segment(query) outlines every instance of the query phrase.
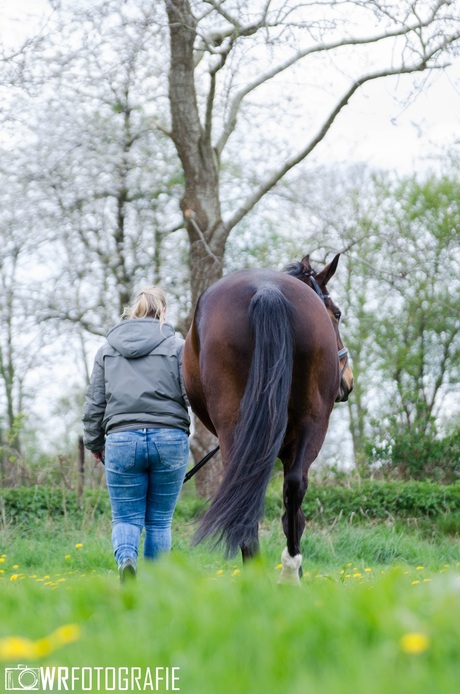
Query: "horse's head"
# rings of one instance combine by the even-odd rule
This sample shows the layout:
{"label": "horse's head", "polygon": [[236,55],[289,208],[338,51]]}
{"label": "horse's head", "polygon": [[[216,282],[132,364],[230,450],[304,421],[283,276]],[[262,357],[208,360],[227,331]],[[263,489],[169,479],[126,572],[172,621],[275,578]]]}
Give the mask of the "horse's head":
{"label": "horse's head", "polygon": [[297,264],[298,270],[295,275],[311,287],[323,301],[328,312],[337,338],[338,354],[340,365],[340,386],[336,401],[341,402],[346,401],[353,388],[353,374],[348,357],[348,351],[342,341],[339,330],[339,325],[341,316],[341,312],[337,305],[333,302],[327,289],[327,285],[329,281],[335,273],[339,262],[340,254],[337,254],[332,261],[322,271],[317,273],[311,266],[308,254]]}

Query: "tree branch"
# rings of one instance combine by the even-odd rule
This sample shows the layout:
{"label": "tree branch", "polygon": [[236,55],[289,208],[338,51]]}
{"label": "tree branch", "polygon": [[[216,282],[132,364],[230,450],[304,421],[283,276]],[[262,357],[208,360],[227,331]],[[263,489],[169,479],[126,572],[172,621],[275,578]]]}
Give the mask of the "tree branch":
{"label": "tree branch", "polygon": [[[389,38],[398,38],[419,31],[428,26],[433,22],[440,7],[444,4],[444,0],[438,0],[428,17],[424,20],[417,17],[418,21],[378,35],[359,38],[346,39],[328,43],[322,43],[297,52],[281,64],[275,66],[245,87],[234,98],[230,107],[229,114],[220,137],[216,145],[216,151],[219,158],[230,136],[235,129],[239,108],[244,98],[250,93],[266,82],[285,71],[304,58],[314,54],[330,51],[349,46],[371,45]],[[421,40],[420,33],[417,37]],[[459,37],[455,36],[453,41]]]}
{"label": "tree branch", "polygon": [[[279,169],[275,170],[267,180],[255,191],[225,223],[226,228],[230,230],[246,216],[267,192],[273,188],[283,177],[290,170],[310,155],[315,148],[324,138],[339,114],[357,90],[365,84],[377,79],[422,71],[428,68],[427,62],[441,49],[437,48],[431,55],[424,58],[418,63],[411,66],[378,71],[364,76],[354,81],[332,110],[315,136],[300,152],[286,161]],[[433,66],[428,69],[440,68],[445,66]]]}

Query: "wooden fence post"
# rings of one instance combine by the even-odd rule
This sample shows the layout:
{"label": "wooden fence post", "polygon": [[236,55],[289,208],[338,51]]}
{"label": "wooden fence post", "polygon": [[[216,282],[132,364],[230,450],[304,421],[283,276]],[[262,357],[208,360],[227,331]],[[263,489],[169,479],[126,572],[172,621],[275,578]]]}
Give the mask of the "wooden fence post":
{"label": "wooden fence post", "polygon": [[79,455],[78,458],[78,476],[77,493],[78,505],[81,506],[81,501],[83,494],[84,490],[85,462],[85,449],[83,439],[81,435],[78,440]]}

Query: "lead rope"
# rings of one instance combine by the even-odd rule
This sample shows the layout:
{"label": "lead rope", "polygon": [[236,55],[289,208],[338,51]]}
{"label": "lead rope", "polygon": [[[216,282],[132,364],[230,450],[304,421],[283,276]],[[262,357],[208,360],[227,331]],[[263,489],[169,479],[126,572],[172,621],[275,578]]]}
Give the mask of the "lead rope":
{"label": "lead rope", "polygon": [[208,453],[188,472],[185,476],[183,484],[184,484],[188,481],[207,463],[217,452],[220,448],[220,446],[218,446]]}

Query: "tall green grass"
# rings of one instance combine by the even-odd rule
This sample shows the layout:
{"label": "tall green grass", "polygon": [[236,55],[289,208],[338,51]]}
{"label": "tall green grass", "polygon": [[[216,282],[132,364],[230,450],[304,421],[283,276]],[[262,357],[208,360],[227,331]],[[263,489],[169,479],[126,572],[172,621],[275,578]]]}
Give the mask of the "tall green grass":
{"label": "tall green grass", "polygon": [[[191,548],[190,541],[203,504],[187,494],[182,498],[174,521],[172,554],[153,565],[140,562],[138,581],[120,587],[110,545],[110,520],[107,513],[34,517],[0,525],[0,692],[5,670],[23,664],[31,666],[98,667],[178,668],[180,692],[191,694],[280,694],[322,693],[335,694],[406,694],[457,694],[460,677],[460,549],[457,526],[446,515],[417,522],[406,520],[371,521],[362,516],[359,523],[353,513],[331,521],[309,522],[302,542],[304,576],[300,588],[278,585],[280,555],[285,543],[278,512],[271,513],[261,526],[262,559],[243,568],[240,557],[229,560],[203,546]],[[168,691],[161,681],[156,691]]]}
{"label": "tall green grass", "polygon": [[[371,566],[385,569],[391,566],[412,566],[423,565],[432,572],[439,572],[445,565],[454,566],[460,561],[460,544],[455,536],[441,534],[434,525],[430,534],[425,528],[409,528],[403,524],[352,524],[343,522],[332,525],[307,524],[302,542],[303,566],[305,571],[333,572],[349,563],[362,567]],[[0,588],[12,573],[28,573],[39,570],[53,573],[69,570],[108,572],[115,569],[110,540],[111,530],[109,518],[105,518],[94,528],[66,526],[62,521],[37,523],[30,527],[0,529],[0,554],[8,555],[0,564]],[[224,559],[221,553],[205,546],[191,547],[191,540],[196,525],[196,521],[175,519],[173,530],[173,553],[185,555],[206,574],[220,570],[232,571],[243,566],[239,555],[233,559]],[[261,540],[262,554],[267,564],[274,570],[279,563],[285,541],[280,521],[277,519],[261,523]]]}
{"label": "tall green grass", "polygon": [[[386,694],[390,691],[447,694],[457,692],[460,673],[458,646],[460,639],[460,583],[455,571],[430,576],[432,580],[414,579],[426,570],[390,569],[384,573],[359,571],[354,566],[332,572],[305,576],[302,587],[277,586],[274,567],[262,561],[242,571],[203,572],[190,557],[177,553],[153,566],[143,566],[137,583],[121,587],[111,574],[62,574],[62,582],[38,582],[28,575],[2,586],[2,619],[0,625],[0,658],[10,644],[9,658],[3,658],[4,668],[23,663],[32,666],[103,667],[178,668],[180,691],[190,694],[273,694],[283,691],[297,693],[326,691],[330,694]],[[50,652],[25,659],[29,649],[46,642],[46,636],[52,645]],[[75,633],[70,642],[55,640],[53,634],[62,627]]]}

